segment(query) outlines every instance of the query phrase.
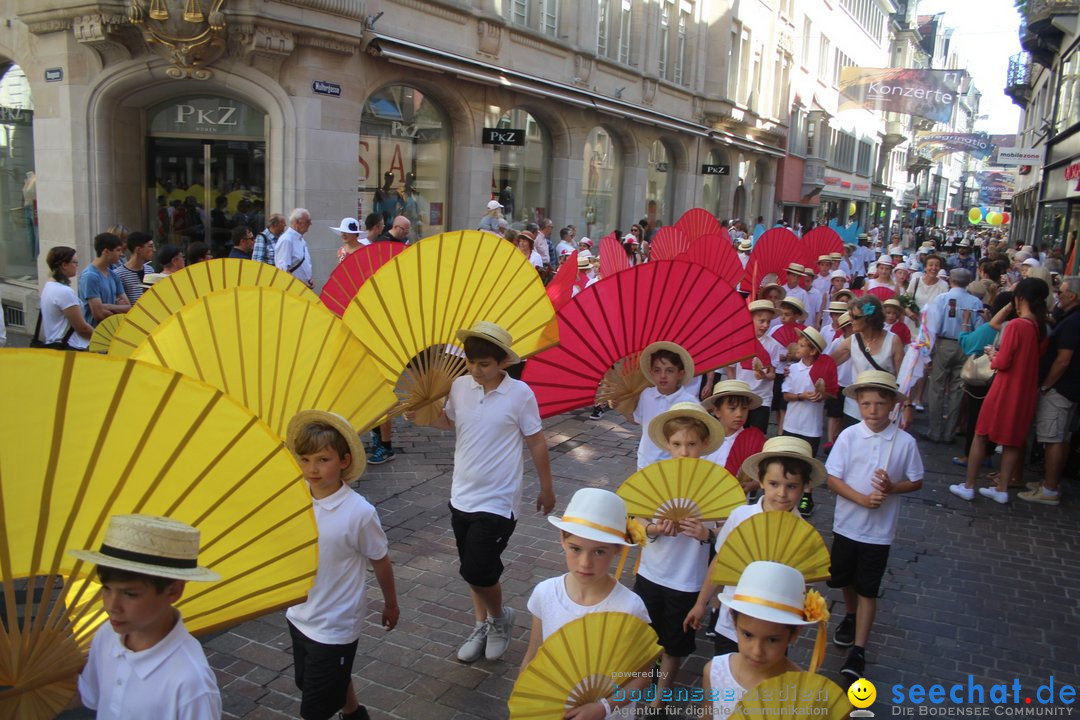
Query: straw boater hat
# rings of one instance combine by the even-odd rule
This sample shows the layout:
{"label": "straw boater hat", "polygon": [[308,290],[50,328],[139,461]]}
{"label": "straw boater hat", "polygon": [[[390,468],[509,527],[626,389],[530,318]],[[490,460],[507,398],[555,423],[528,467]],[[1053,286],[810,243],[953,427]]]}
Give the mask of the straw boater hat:
{"label": "straw boater hat", "polygon": [[842,329],[847,326],[849,326],[852,322],[849,312],[845,312],[837,318],[837,323],[838,327]]}
{"label": "straw boater hat", "polygon": [[73,556],[98,565],[153,576],[179,580],[213,582],[221,579],[218,573],[198,565],[200,533],[196,528],[167,517],[133,514],[111,516],[100,550],[68,550]]}
{"label": "straw boater hat", "polygon": [[680,402],[673,405],[670,409],[655,416],[649,423],[647,431],[649,437],[658,447],[663,448],[667,446],[667,440],[664,435],[664,425],[670,420],[677,418],[686,418],[701,421],[709,432],[701,455],[707,455],[717,450],[724,442],[725,432],[722,424],[699,404],[692,402]]}
{"label": "straw boater hat", "polygon": [[507,359],[511,365],[521,362],[520,358],[512,349],[512,339],[511,334],[495,323],[484,321],[478,321],[469,329],[458,330],[456,334],[457,339],[463,342],[468,338],[473,337],[479,338],[492,343],[507,353]]}
{"label": "straw boater hat", "polygon": [[801,300],[794,296],[783,298],[780,302],[780,306],[788,305],[796,309],[800,317],[806,315],[805,308]]}
{"label": "straw boater hat", "polygon": [[765,441],[762,451],[746,458],[739,471],[739,476],[748,478],[755,481],[759,481],[759,465],[762,460],[778,457],[799,459],[808,462],[811,467],[811,476],[808,487],[812,488],[822,484],[826,478],[826,472],[824,464],[812,457],[810,444],[803,439],[790,436],[776,436]]}
{"label": "straw boater hat", "polygon": [[830,259],[834,261],[839,261],[843,259],[843,253],[839,252],[833,252],[829,254]]}
{"label": "straw boater hat", "polygon": [[893,307],[897,309],[902,311],[903,307],[901,303],[895,298],[889,298],[882,302],[883,307]]}
{"label": "straw boater hat", "polygon": [[682,360],[684,371],[683,387],[691,384],[695,378],[693,357],[683,348],[677,344],[660,340],[649,345],[641,351],[639,358],[639,364],[642,372],[651,385],[651,357],[656,351],[665,350],[678,354]]}
{"label": "straw boater hat", "polygon": [[289,422],[286,433],[286,445],[295,456],[296,441],[302,429],[313,423],[319,423],[330,426],[339,432],[346,439],[351,457],[350,465],[342,471],[341,478],[343,482],[348,483],[362,475],[366,465],[366,453],[362,442],[355,429],[347,419],[336,413],[319,410],[305,410],[296,414]]}
{"label": "straw boater hat", "polygon": [[777,309],[770,300],[755,300],[748,304],[748,310],[751,314],[760,311],[766,311],[771,312],[774,316],[777,312]]}
{"label": "straw boater hat", "polygon": [[358,235],[360,232],[360,226],[356,219],[347,217],[342,219],[338,227],[331,227],[330,229],[335,232]]}
{"label": "straw boater hat", "polygon": [[747,383],[739,380],[727,380],[714,384],[713,393],[700,404],[707,409],[717,406],[724,397],[747,397],[750,402],[749,409],[753,410],[762,405],[762,399],[752,391]]}
{"label": "straw boater hat", "polygon": [[786,294],[786,288],[775,281],[775,276],[772,276],[774,279],[761,285],[758,294],[761,295],[774,288],[780,290],[782,294]]}
{"label": "straw boater hat", "polygon": [[906,396],[900,392],[895,376],[888,372],[876,370],[865,370],[858,375],[853,383],[844,388],[843,394],[854,399],[858,390],[872,388],[889,391],[896,396],[897,401],[902,402],[906,401]]}
{"label": "straw boater hat", "polygon": [[830,263],[834,260],[830,254],[821,254],[817,259],[817,263]]}
{"label": "straw boater hat", "polygon": [[627,537],[627,508],[624,500],[613,492],[597,488],[583,488],[576,491],[569,502],[561,518],[548,517],[548,521],[557,528],[573,535],[597,542],[629,546],[637,544]]}
{"label": "straw boater hat", "polygon": [[802,276],[807,276],[810,274],[803,265],[798,263],[792,262],[785,269],[788,274],[794,274]]}
{"label": "straw boater hat", "polygon": [[753,561],[748,564],[741,574],[738,584],[733,588],[727,588],[719,597],[720,602],[735,612],[765,621],[786,625],[810,625],[818,623],[818,619],[806,619],[805,601],[806,585],[803,574],[794,568],[780,563],[768,561]]}
{"label": "straw boater hat", "polygon": [[752,249],[753,245],[753,241],[749,238],[744,238],[739,241],[738,246],[738,252],[748,252]]}
{"label": "straw boater hat", "polygon": [[144,288],[149,288],[163,279],[168,277],[168,275],[164,273],[148,273],[144,275],[141,285]]}
{"label": "straw boater hat", "polygon": [[849,299],[853,299],[856,297],[854,292],[850,289],[846,288],[842,288],[834,293],[832,297],[835,299],[841,297],[839,296],[846,295]]}
{"label": "straw boater hat", "polygon": [[830,314],[837,313],[844,313],[848,311],[849,307],[847,303],[840,301],[830,301],[827,312]]}
{"label": "straw boater hat", "polygon": [[825,352],[826,343],[819,331],[811,327],[806,327],[799,331],[801,336],[802,336],[815,347],[816,347],[819,353]]}
{"label": "straw boater hat", "polygon": [[577,267],[582,270],[591,268],[592,254],[587,251],[579,251],[577,258]]}

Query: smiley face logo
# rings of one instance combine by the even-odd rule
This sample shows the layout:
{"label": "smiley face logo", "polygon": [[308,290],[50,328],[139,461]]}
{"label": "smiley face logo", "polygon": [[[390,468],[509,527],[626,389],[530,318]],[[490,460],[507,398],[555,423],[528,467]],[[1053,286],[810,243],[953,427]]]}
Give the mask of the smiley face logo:
{"label": "smiley face logo", "polygon": [[849,700],[855,708],[866,708],[873,704],[876,698],[876,689],[874,685],[863,677],[852,684],[849,688],[847,692]]}

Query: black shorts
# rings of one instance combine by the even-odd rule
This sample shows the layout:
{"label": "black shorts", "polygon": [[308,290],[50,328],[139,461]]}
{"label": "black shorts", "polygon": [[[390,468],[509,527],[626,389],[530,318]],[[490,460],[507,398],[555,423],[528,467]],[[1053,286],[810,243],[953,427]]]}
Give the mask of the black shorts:
{"label": "black shorts", "polygon": [[754,427],[760,430],[764,434],[768,435],[768,429],[771,412],[771,408],[767,406],[763,405],[749,411],[745,425],[749,427]]}
{"label": "black shorts", "polygon": [[828,418],[840,418],[844,417],[845,396],[843,394],[843,388],[840,388],[837,398],[830,398],[826,397],[824,401],[825,416]]}
{"label": "black shorts", "polygon": [[852,586],[860,597],[878,598],[881,581],[885,572],[890,546],[860,542],[835,533],[831,553],[830,578],[827,583],[828,587],[837,588]]}
{"label": "black shorts", "polygon": [[697,600],[698,593],[679,591],[663,586],[637,575],[633,590],[644,602],[650,618],[652,627],[659,637],[659,642],[666,654],[675,657],[685,657],[690,655],[697,649],[693,630],[683,631],[683,621],[694,606]]}
{"label": "black shorts", "polygon": [[504,567],[500,559],[516,526],[516,520],[487,512],[461,512],[448,503],[451,513],[451,520],[460,562],[459,573],[466,582],[477,587],[491,587],[498,584]]}
{"label": "black shorts", "polygon": [[816,458],[821,438],[819,437],[813,437],[805,436],[790,432],[785,431],[781,434],[784,436],[799,438],[805,441],[810,445],[812,457]]}
{"label": "black shorts", "polygon": [[307,637],[287,620],[292,643],[295,682],[302,695],[301,700],[300,715],[303,720],[327,720],[335,716],[344,705],[357,649],[358,641],[343,645],[330,645],[317,642]]}
{"label": "black shorts", "polygon": [[782,411],[786,410],[787,402],[783,396],[782,387],[784,376],[778,373],[777,372],[774,382],[772,405],[772,409],[778,411]]}

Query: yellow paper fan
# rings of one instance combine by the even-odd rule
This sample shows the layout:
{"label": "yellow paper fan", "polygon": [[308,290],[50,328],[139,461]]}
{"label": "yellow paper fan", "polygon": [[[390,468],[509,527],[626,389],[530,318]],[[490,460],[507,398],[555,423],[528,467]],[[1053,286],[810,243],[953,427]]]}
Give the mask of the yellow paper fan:
{"label": "yellow paper fan", "polygon": [[769,679],[755,686],[746,692],[733,712],[731,717],[766,717],[771,716],[824,718],[830,720],[843,720],[853,709],[846,692],[835,683],[821,675],[808,672],[790,671]]}
{"label": "yellow paper fan", "polygon": [[46,353],[14,349],[0,351],[0,568],[5,618],[0,630],[0,717],[54,717],[74,694],[74,680],[94,633],[104,620],[97,584],[90,581],[92,567],[68,554],[68,549],[98,549],[111,515],[133,513],[169,516],[197,527],[201,534],[200,562],[223,577],[218,583],[189,585],[178,605],[191,632],[205,632],[294,603],[305,597],[315,577],[317,537],[310,497],[298,466],[281,441],[250,410],[206,384],[160,367],[88,353]]}
{"label": "yellow paper fan", "polygon": [[116,314],[109,316],[100,322],[95,328],[89,343],[88,351],[90,352],[103,354],[108,352],[112,340],[118,328],[125,318],[124,314]]}
{"label": "yellow paper fan", "polygon": [[650,465],[627,478],[615,492],[626,501],[628,514],[638,517],[668,519],[675,523],[692,518],[707,521],[719,520],[727,517],[733,509],[746,503],[746,496],[737,479],[723,467],[705,459],[679,458],[664,460]]}
{"label": "yellow paper fan", "polygon": [[310,303],[272,287],[238,287],[206,294],[177,312],[152,330],[130,357],[166,367],[202,380],[227,393],[252,410],[282,438],[289,421],[299,410],[314,409],[333,411],[348,419],[359,432],[373,425],[397,402],[392,388],[374,366],[364,345],[322,303]]}
{"label": "yellow paper fan", "polygon": [[466,231],[445,233],[423,239],[382,266],[361,287],[343,314],[343,321],[368,348],[384,377],[398,387],[399,404],[394,413],[432,405],[447,393],[454,378],[464,371],[464,362],[459,353],[448,351],[448,346],[460,346],[455,333],[481,320],[496,323],[511,334],[513,351],[524,358],[558,343],[558,327],[553,306],[534,268],[514,246],[489,233]]}
{"label": "yellow paper fan", "polygon": [[319,298],[312,290],[293,276],[266,263],[236,259],[216,259],[189,266],[158,281],[148,289],[124,316],[124,320],[116,332],[109,349],[109,355],[128,357],[151,331],[183,306],[208,293],[233,287],[248,286],[275,287],[311,303],[319,304]]}
{"label": "yellow paper fan", "polygon": [[717,553],[711,578],[715,585],[737,585],[741,574],[748,564],[754,561],[771,561],[787,565],[800,571],[808,583],[829,579],[830,556],[823,539],[811,524],[789,512],[771,511],[754,515],[738,525],[729,535]]}
{"label": "yellow paper fan", "polygon": [[510,719],[516,720],[561,718],[567,710],[596,701],[612,694],[621,678],[632,679],[635,673],[652,664],[663,650],[657,643],[657,635],[648,624],[630,614],[611,612],[587,614],[563,626],[544,641],[536,655],[518,677],[509,701]]}

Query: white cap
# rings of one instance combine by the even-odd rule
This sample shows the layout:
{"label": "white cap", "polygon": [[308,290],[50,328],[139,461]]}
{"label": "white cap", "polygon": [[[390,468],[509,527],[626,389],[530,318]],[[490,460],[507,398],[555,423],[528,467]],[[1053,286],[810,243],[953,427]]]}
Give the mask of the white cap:
{"label": "white cap", "polygon": [[502,209],[504,206],[497,201],[493,199],[487,203],[487,210],[492,211],[490,210]]}
{"label": "white cap", "polygon": [[1041,265],[1040,261],[1034,258],[1030,258],[1025,259],[1022,264],[1025,265],[1037,267]]}

